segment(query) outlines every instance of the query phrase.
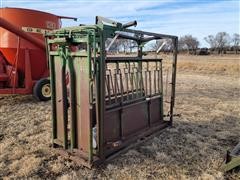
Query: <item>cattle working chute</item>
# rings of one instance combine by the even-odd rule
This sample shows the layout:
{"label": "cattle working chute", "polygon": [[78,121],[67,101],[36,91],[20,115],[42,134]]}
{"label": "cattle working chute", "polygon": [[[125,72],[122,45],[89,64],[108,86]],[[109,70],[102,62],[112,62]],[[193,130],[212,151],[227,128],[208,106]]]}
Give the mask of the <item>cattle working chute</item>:
{"label": "cattle working chute", "polygon": [[[62,154],[86,166],[91,167],[92,165],[101,163],[127,148],[132,146],[137,141],[149,136],[154,133],[158,132],[162,129],[172,125],[175,96],[177,53],[178,38],[175,36],[128,29],[132,26],[136,25],[136,21],[124,24],[101,17],[96,17],[96,24],[64,28],[48,33],[46,37],[48,55],[50,67],[50,74],[52,94],[52,106],[53,146]],[[163,68],[163,59],[154,56],[148,57],[143,57],[143,48],[147,42],[161,39],[171,39],[173,47],[172,52],[173,56],[170,64],[167,70]],[[120,54],[110,55],[108,53],[114,43],[117,39],[127,39],[136,43],[136,56],[124,56]],[[106,44],[108,39],[111,39],[110,43]]]}

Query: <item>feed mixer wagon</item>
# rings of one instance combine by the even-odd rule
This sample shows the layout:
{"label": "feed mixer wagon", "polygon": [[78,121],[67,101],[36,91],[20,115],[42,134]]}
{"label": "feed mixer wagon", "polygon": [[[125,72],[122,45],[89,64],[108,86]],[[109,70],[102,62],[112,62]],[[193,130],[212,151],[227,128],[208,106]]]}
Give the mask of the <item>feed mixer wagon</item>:
{"label": "feed mixer wagon", "polygon": [[18,8],[0,8],[0,94],[30,94],[34,93],[34,96],[39,100],[49,100],[51,95],[50,83],[48,78],[49,74],[45,49],[44,33],[61,27],[61,18],[69,18],[54,15],[52,14],[34,10]]}
{"label": "feed mixer wagon", "polygon": [[[110,159],[126,149],[158,132],[162,129],[172,125],[175,94],[177,47],[178,38],[174,36],[130,29],[130,27],[137,24],[135,21],[126,24],[122,24],[102,17],[96,17],[96,25],[86,25],[64,28],[50,32],[46,37],[48,46],[47,48],[50,66],[50,74],[52,94],[52,107],[53,145],[58,152],[62,155],[88,167],[98,164]],[[172,56],[166,61],[167,69],[163,69],[163,59],[154,55],[144,57],[143,54],[148,54],[144,50],[148,42],[164,39],[172,40]],[[125,55],[121,53],[113,53],[113,49],[119,40],[125,40],[134,45],[135,50]],[[165,74],[166,70],[170,73]]]}

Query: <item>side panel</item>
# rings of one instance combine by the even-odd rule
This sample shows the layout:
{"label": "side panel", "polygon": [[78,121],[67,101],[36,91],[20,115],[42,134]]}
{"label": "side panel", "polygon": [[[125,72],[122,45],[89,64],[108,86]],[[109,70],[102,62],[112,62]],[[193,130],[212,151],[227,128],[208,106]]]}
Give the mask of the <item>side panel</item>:
{"label": "side panel", "polygon": [[56,79],[55,77],[56,97],[56,114],[57,130],[56,128],[57,134],[57,139],[63,146],[64,138],[64,117],[63,100],[63,93],[62,88],[63,90],[62,78],[61,80],[62,74],[62,66],[61,59],[59,56],[55,56],[54,59],[55,68],[54,66],[55,72],[54,71]]}
{"label": "side panel", "polygon": [[121,132],[120,125],[120,114],[119,110],[116,110],[112,111],[106,112],[105,116],[105,120],[104,137],[105,137],[104,140],[105,141],[104,143],[116,141],[120,139],[120,130]]}
{"label": "side panel", "polygon": [[147,103],[145,100],[144,102],[136,104],[131,105],[126,107],[124,107],[122,114],[122,133],[123,137],[126,137],[132,134],[132,133],[136,133],[138,131],[147,127],[148,125],[148,110]]}
{"label": "side panel", "polygon": [[150,115],[150,123],[151,125],[155,123],[159,122],[163,120],[162,110],[161,106],[162,108],[162,102],[161,104],[162,98],[160,97],[156,98],[152,99],[151,98],[149,107]]}
{"label": "side panel", "polygon": [[76,74],[76,90],[77,107],[76,111],[77,115],[76,120],[77,118],[77,139],[78,149],[82,150],[86,152],[89,152],[90,142],[90,115],[89,94],[89,63],[87,57],[76,57],[74,60],[74,66]]}

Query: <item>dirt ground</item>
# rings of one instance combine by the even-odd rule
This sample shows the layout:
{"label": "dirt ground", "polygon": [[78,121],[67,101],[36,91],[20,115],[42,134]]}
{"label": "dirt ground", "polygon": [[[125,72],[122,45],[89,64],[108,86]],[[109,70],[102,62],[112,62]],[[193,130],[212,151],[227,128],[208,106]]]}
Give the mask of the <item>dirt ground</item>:
{"label": "dirt ground", "polygon": [[231,149],[240,141],[240,57],[232,55],[230,56],[186,56],[180,55],[177,78],[176,108],[175,113],[181,114],[181,117],[175,117],[174,126],[163,131],[160,135],[156,136],[151,140],[143,144],[132,149],[97,169],[90,170],[86,168],[77,166],[74,162],[64,159],[55,152],[51,147],[51,109],[50,102],[38,102],[31,96],[4,96],[0,97],[0,178],[29,178],[90,179],[240,179],[240,173],[223,174],[219,169],[224,160],[223,159],[227,149]]}

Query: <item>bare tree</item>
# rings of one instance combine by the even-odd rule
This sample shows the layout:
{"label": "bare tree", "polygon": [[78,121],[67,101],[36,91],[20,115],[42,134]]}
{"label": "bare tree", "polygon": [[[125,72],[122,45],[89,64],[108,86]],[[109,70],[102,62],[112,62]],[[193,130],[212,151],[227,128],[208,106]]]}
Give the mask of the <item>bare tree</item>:
{"label": "bare tree", "polygon": [[187,50],[187,47],[186,47],[184,42],[182,38],[180,38],[178,42],[178,49],[179,51],[183,51]]}
{"label": "bare tree", "polygon": [[212,51],[214,51],[216,49],[217,45],[215,38],[213,35],[210,35],[204,38],[204,40],[209,44]]}
{"label": "bare tree", "polygon": [[236,55],[238,53],[240,41],[240,35],[236,33],[232,35],[234,36],[232,38],[233,48],[234,48]]}
{"label": "bare tree", "polygon": [[196,54],[196,51],[199,45],[199,41],[196,39],[198,38],[196,38],[191,35],[186,35],[182,37],[181,37],[179,41],[181,43],[183,50],[185,47],[188,51],[190,55],[190,53]]}
{"label": "bare tree", "polygon": [[230,42],[230,37],[228,33],[224,32],[220,32],[218,33],[217,33],[215,37],[213,35],[209,35],[209,36],[204,38],[207,43],[209,43],[209,44],[213,50],[217,49],[218,50],[218,54],[220,54],[226,51],[226,49]]}
{"label": "bare tree", "polygon": [[118,39],[118,43],[120,50],[124,52],[125,53],[131,52],[133,48],[134,45],[132,45],[132,40],[126,39]]}
{"label": "bare tree", "polygon": [[129,46],[129,42],[128,41],[130,40],[126,39],[119,39],[119,41],[124,53],[126,53]]}
{"label": "bare tree", "polygon": [[218,51],[219,54],[224,52],[226,47],[229,45],[230,41],[230,37],[228,33],[224,32],[219,32],[218,34],[217,32],[216,39],[216,40]]}
{"label": "bare tree", "polygon": [[132,52],[135,47],[136,49],[138,45],[136,41],[132,40],[131,41],[130,39],[129,44],[130,53],[132,53]]}
{"label": "bare tree", "polygon": [[[137,42],[132,40],[126,39],[116,39],[111,45],[110,49],[108,50],[112,53],[118,53],[120,52],[129,53],[127,52],[132,53],[133,49],[137,47]],[[108,47],[112,41],[112,38],[108,38],[105,43],[105,46]]]}

